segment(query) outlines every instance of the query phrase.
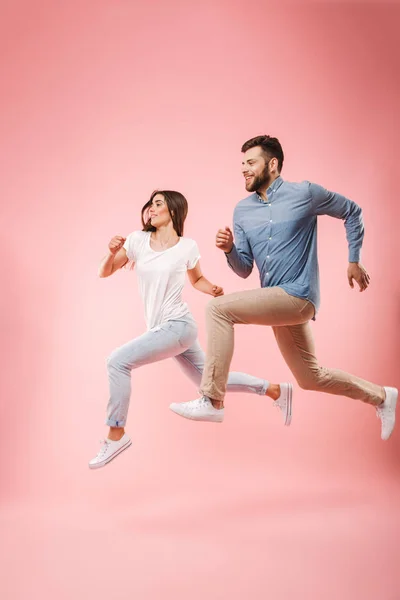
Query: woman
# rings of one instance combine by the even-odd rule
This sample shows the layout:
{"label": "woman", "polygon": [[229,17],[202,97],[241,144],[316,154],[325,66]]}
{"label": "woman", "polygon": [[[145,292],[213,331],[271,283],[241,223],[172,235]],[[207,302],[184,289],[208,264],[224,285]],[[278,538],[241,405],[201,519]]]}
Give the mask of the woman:
{"label": "woman", "polygon": [[[126,423],[131,391],[131,370],[172,356],[187,376],[199,387],[204,366],[204,354],[197,339],[197,325],[181,297],[187,271],[191,283],[198,291],[215,296],[223,295],[223,289],[209,282],[202,274],[199,262],[200,254],[195,240],[183,237],[184,224],[188,210],[187,201],[181,193],[173,191],[155,191],[142,210],[143,230],[131,233],[126,239],[120,236],[113,237],[109,244],[109,252],[100,265],[99,277],[108,277],[122,267],[133,268],[136,263],[140,292],[144,303],[147,332],[113,351],[107,361],[110,389],[106,424],[111,428],[96,457],[88,463],[92,469],[104,466],[132,444],[124,429]],[[291,384],[271,384],[264,380],[241,373],[231,373],[228,382],[228,391],[248,392],[271,397],[282,411],[286,426],[291,423]],[[223,418],[223,411],[214,409],[211,403],[207,410],[212,419],[220,422]]]}

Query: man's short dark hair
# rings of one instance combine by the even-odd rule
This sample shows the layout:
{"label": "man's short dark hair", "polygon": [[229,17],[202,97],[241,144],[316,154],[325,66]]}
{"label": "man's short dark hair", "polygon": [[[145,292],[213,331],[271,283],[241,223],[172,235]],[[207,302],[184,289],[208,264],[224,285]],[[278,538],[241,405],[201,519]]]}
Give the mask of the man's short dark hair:
{"label": "man's short dark hair", "polygon": [[257,146],[261,147],[266,156],[268,160],[275,158],[278,160],[278,172],[281,172],[284,159],[284,155],[281,144],[277,138],[266,135],[262,135],[253,138],[249,140],[244,143],[241,150],[243,153],[252,148]]}

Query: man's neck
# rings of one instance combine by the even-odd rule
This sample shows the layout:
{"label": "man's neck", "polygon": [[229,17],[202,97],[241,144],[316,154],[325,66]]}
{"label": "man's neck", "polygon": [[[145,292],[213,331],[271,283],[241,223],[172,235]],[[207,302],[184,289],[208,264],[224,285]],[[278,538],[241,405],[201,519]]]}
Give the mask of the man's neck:
{"label": "man's neck", "polygon": [[274,176],[271,176],[269,180],[262,186],[256,191],[265,202],[267,199],[267,191],[268,189],[272,184],[280,175],[278,174]]}

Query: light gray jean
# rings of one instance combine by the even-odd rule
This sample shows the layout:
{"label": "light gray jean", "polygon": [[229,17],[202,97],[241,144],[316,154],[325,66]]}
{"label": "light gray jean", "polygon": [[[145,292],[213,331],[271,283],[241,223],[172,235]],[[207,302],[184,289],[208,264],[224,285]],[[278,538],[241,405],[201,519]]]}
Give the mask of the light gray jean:
{"label": "light gray jean", "polygon": [[[106,425],[114,427],[125,427],[131,394],[131,371],[144,365],[160,361],[167,358],[174,358],[186,376],[199,388],[205,363],[205,355],[197,339],[197,325],[191,315],[186,315],[180,320],[174,320],[168,321],[150,330],[113,351],[107,360],[110,390],[110,398],[108,404]],[[228,392],[242,392],[264,395],[269,387],[269,381],[239,372],[230,372],[227,387]]]}

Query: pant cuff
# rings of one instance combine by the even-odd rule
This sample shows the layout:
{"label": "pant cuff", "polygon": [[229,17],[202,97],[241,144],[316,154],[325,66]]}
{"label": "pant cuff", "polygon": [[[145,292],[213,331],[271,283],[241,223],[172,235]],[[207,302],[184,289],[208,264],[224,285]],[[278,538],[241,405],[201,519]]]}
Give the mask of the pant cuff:
{"label": "pant cuff", "polygon": [[107,426],[114,427],[125,427],[126,423],[126,421],[124,420],[119,420],[119,421],[111,419],[107,419],[105,423]]}
{"label": "pant cuff", "polygon": [[200,389],[199,392],[201,396],[205,396],[213,400],[218,401],[224,401],[224,399],[225,395],[217,392],[212,391],[208,391],[204,389]]}

